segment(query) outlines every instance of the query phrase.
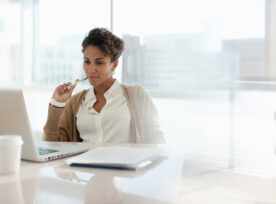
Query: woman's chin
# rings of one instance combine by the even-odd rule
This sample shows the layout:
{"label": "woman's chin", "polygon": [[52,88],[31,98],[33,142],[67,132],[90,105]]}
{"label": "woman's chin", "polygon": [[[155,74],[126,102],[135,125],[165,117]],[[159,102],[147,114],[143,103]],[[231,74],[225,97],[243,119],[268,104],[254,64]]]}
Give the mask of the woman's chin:
{"label": "woman's chin", "polygon": [[90,85],[95,86],[97,86],[99,83],[99,81],[94,79],[89,79],[89,81]]}

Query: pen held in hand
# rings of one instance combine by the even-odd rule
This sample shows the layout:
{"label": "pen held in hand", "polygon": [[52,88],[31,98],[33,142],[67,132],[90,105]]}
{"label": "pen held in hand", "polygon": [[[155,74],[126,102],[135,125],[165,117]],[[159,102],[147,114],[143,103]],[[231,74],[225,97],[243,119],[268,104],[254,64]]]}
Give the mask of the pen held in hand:
{"label": "pen held in hand", "polygon": [[71,89],[72,87],[73,86],[74,86],[79,83],[79,82],[84,81],[88,78],[86,77],[80,80],[77,80],[72,84],[69,86],[67,86],[67,89]]}

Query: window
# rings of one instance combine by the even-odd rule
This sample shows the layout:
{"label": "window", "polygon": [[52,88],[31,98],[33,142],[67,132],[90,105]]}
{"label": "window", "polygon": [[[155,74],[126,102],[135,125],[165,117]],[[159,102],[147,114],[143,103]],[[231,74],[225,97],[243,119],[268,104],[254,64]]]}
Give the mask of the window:
{"label": "window", "polygon": [[[101,1],[81,0],[77,2],[73,1],[59,0],[60,1],[48,0],[41,0],[37,6],[37,15],[38,19],[36,28],[38,37],[36,43],[38,47],[37,64],[33,71],[33,83],[41,85],[54,85],[63,83],[66,81],[74,81],[78,76],[79,78],[83,75],[82,64],[81,42],[89,30],[97,26],[110,27],[110,15],[109,0]],[[45,69],[43,68],[45,64],[52,69]]]}
{"label": "window", "polygon": [[201,0],[189,1],[168,0],[162,1],[155,0],[149,1],[144,0],[138,1],[119,0],[121,1],[115,1],[114,12],[114,31],[122,36],[126,43],[126,50],[123,57],[122,78],[125,83],[136,83],[141,84],[150,90],[174,92],[182,92],[183,90],[198,89],[217,89],[226,88],[232,83],[237,80],[262,80],[266,78],[265,56],[265,4],[264,0],[242,1]]}
{"label": "window", "polygon": [[10,83],[13,78],[16,81],[22,80],[19,77],[22,73],[20,66],[22,62],[21,51],[22,46],[21,25],[22,21],[21,20],[22,13],[21,12],[21,5],[18,3],[0,3],[0,81],[1,85]]}

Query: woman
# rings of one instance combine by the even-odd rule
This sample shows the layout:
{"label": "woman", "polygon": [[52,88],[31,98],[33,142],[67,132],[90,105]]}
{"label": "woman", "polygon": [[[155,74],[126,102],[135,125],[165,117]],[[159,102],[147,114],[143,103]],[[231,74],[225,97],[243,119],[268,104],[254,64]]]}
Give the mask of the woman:
{"label": "woman", "polygon": [[55,90],[49,106],[48,117],[44,130],[44,140],[50,141],[91,142],[95,144],[110,143],[164,143],[164,138],[160,128],[157,112],[155,107],[150,98],[141,86],[125,86],[120,84],[112,75],[118,65],[118,60],[122,53],[124,48],[124,44],[122,40],[104,28],[95,28],[89,32],[88,36],[86,36],[82,43],[82,50],[84,58],[83,65],[84,71],[92,87],[80,92],[72,96],[71,95],[79,80],[76,80],[75,84],[68,83],[58,86]]}

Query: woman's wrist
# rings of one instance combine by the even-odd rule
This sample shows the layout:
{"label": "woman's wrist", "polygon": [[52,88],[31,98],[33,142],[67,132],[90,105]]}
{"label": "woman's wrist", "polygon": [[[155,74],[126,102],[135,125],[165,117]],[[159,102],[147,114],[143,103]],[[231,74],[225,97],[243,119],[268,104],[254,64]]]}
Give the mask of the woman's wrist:
{"label": "woman's wrist", "polygon": [[61,108],[65,107],[65,104],[67,103],[63,102],[59,102],[57,101],[53,98],[51,98],[50,103],[52,105],[56,107]]}

